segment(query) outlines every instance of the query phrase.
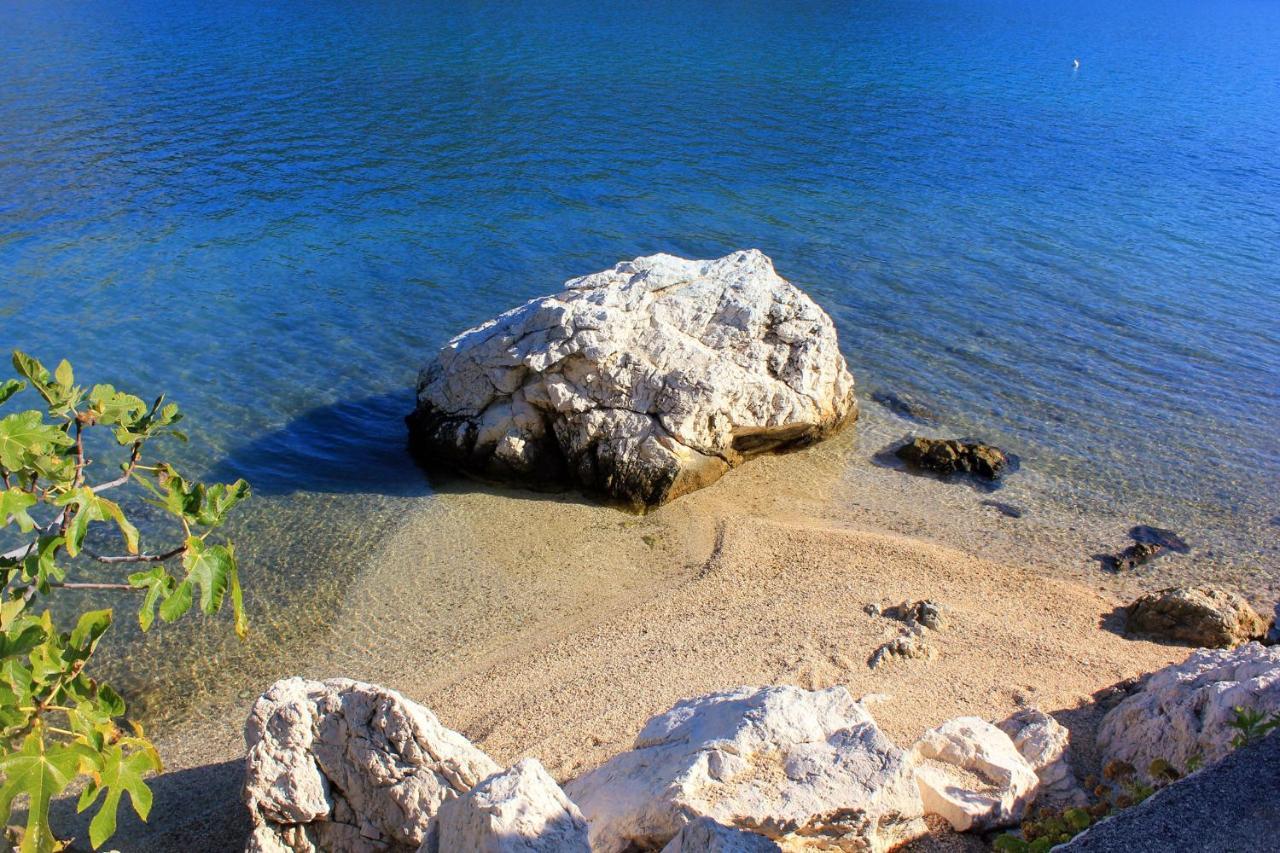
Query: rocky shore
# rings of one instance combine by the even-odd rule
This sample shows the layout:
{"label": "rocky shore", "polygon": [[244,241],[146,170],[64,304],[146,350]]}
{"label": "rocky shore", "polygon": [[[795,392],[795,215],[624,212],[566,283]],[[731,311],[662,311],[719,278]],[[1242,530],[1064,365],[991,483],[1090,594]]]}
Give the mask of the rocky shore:
{"label": "rocky shore", "polygon": [[[490,479],[582,489],[611,503],[657,512],[635,517],[587,502],[472,489],[437,496],[430,520],[410,517],[337,617],[329,645],[254,702],[242,744],[221,720],[160,746],[179,768],[161,816],[189,808],[208,792],[180,770],[223,761],[238,797],[246,747],[250,850],[564,850],[979,849],[1044,808],[1096,817],[1135,785],[1159,785],[1229,751],[1237,705],[1265,714],[1280,710],[1280,651],[1259,645],[1270,625],[1240,595],[1201,585],[1152,588],[1153,569],[1064,572],[1062,554],[1039,545],[1064,525],[959,486],[967,479],[1006,481],[1017,468],[1003,450],[976,441],[914,436],[891,443],[924,478],[872,460],[885,435],[835,434],[858,410],[830,320],[755,251],[707,262],[645,257],[583,279],[456,338],[424,369],[411,428],[419,459]],[[162,818],[154,833],[124,831],[130,849],[228,849],[248,832]],[[1191,549],[1171,532],[1139,525],[1129,534],[1140,545],[1158,532],[1162,573]],[[437,573],[423,557],[456,554],[467,574]],[[956,512],[954,528],[925,527],[940,512]],[[869,460],[846,482],[850,458]],[[771,454],[809,445],[798,457]]]}

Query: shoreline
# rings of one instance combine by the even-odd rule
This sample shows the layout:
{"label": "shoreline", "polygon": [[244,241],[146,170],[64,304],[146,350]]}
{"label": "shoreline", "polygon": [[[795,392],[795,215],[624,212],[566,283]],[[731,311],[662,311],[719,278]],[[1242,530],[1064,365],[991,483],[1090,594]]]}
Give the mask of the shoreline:
{"label": "shoreline", "polygon": [[[349,677],[390,686],[428,707],[504,765],[534,755],[563,783],[629,746],[645,719],[687,696],[745,685],[784,683],[809,688],[845,684],[854,695],[887,694],[871,711],[896,742],[906,743],[946,718],[969,713],[996,720],[1025,705],[1047,710],[1072,730],[1076,767],[1090,767],[1095,692],[1185,657],[1191,649],[1126,639],[1109,629],[1108,615],[1149,586],[1173,583],[1165,574],[1113,575],[1063,558],[1070,548],[1051,518],[1008,518],[981,503],[989,494],[872,465],[862,448],[880,440],[879,430],[861,422],[832,441],[797,453],[758,459],[715,484],[645,516],[630,516],[574,497],[474,488],[436,495],[407,517],[355,580],[331,626],[306,659],[280,661],[278,676]],[[130,849],[218,849],[249,824],[238,799],[243,747],[239,732],[253,698],[215,701],[191,723],[160,734],[158,744],[169,774],[158,781],[151,827],[122,817],[120,841]],[[947,627],[935,635],[935,659],[893,661],[873,671],[867,657],[901,625],[862,610],[927,597],[941,604]],[[255,697],[271,682],[229,687]],[[191,818],[215,802],[216,819]]]}

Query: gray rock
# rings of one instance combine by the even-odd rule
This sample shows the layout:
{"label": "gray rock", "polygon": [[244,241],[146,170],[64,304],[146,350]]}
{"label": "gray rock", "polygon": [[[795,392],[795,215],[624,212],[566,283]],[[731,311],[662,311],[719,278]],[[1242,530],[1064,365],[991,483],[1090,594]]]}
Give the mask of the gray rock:
{"label": "gray rock", "polygon": [[801,839],[819,849],[881,850],[924,832],[921,801],[906,754],[883,734],[863,706],[842,687],[814,691],[782,686],[739,689],[686,700],[648,721],[630,752],[623,753],[565,786],[567,792],[589,820],[592,849],[600,853],[659,848],[675,837],[690,820],[703,816],[782,841]]}
{"label": "gray rock", "polygon": [[754,455],[807,445],[827,437],[856,415],[853,382],[839,349],[833,322],[809,297],[777,275],[768,257],[749,249],[715,260],[693,261],[662,254],[638,258],[602,272],[568,281],[558,294],[531,301],[449,341],[419,376],[417,407],[409,419],[412,447],[425,464],[444,464],[485,477],[542,486],[573,485],[635,508],[657,506],[710,483]]}
{"label": "gray rock", "polygon": [[248,851],[310,853],[365,853],[369,851],[416,851],[426,838],[429,823],[444,801],[463,793],[500,768],[461,735],[442,726],[429,710],[391,690],[346,679],[317,682],[295,677],[278,681],[256,701],[244,729],[248,753],[243,796],[255,825]]}
{"label": "gray rock", "polygon": [[1155,759],[1164,759],[1182,773],[1194,756],[1207,765],[1231,752],[1237,707],[1270,715],[1280,712],[1280,647],[1267,648],[1253,642],[1229,650],[1197,649],[1183,663],[1173,664],[1150,675],[1141,687],[1109,711],[1100,723],[1097,739],[1103,762],[1120,761],[1130,764],[1143,778],[1149,778],[1148,768]]}
{"label": "gray rock", "polygon": [[1036,804],[1054,808],[1077,807],[1088,804],[1088,796],[1076,778],[1069,763],[1069,731],[1050,715],[1033,708],[1026,708],[1016,712],[1008,718],[996,725],[1012,739],[1019,752],[1035,771],[1040,783],[1036,795]]}
{"label": "gray rock", "polygon": [[868,668],[875,669],[892,660],[923,659],[932,659],[936,651],[926,640],[923,626],[913,623],[898,636],[886,642],[877,648],[868,659]]}
{"label": "gray rock", "polygon": [[778,844],[764,836],[743,830],[725,826],[707,817],[700,817],[686,825],[663,849],[661,853],[782,853]]}
{"label": "gray rock", "polygon": [[446,800],[440,807],[428,839],[418,853],[450,853],[455,850],[476,853],[590,853],[587,824],[578,808],[571,802],[537,759],[529,758],[502,772],[486,778],[463,795]]}

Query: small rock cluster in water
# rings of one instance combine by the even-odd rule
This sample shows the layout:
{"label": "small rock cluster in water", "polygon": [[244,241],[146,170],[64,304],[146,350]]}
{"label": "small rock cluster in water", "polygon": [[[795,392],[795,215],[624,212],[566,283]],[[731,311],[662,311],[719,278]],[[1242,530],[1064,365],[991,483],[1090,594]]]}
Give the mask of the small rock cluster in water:
{"label": "small rock cluster in water", "polygon": [[998,480],[1009,465],[1008,456],[997,447],[981,443],[968,443],[953,439],[936,439],[917,437],[896,450],[897,457],[912,467],[945,476],[961,473],[967,473],[986,480]]}

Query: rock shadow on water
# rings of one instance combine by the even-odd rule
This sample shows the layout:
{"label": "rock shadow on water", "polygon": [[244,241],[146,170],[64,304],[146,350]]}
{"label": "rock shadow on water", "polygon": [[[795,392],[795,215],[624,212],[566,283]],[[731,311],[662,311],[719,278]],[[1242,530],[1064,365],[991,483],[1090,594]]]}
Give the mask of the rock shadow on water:
{"label": "rock shadow on water", "polygon": [[[965,485],[982,494],[991,494],[1004,488],[1006,478],[1020,469],[1020,457],[1010,452],[1004,452],[1008,464],[998,479],[988,480],[973,474],[959,472],[943,475],[931,471],[915,468],[905,463],[897,456],[897,452],[903,445],[912,441],[916,436],[907,434],[889,444],[871,457],[872,464],[911,475],[940,481],[948,484]],[[981,443],[978,439],[966,437],[956,439],[963,443]],[[1018,517],[998,507],[1003,514],[1013,517]],[[1011,509],[1018,509],[1006,504]]]}
{"label": "rock shadow on water", "polygon": [[208,480],[225,482],[244,476],[259,495],[276,496],[305,492],[348,494],[376,494],[399,497],[425,496],[434,492],[433,483],[409,454],[403,416],[413,405],[411,392],[405,391],[334,403],[309,410],[282,427],[265,434],[232,451],[207,474]]}

